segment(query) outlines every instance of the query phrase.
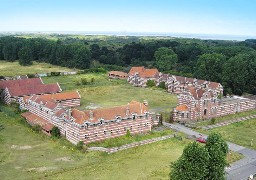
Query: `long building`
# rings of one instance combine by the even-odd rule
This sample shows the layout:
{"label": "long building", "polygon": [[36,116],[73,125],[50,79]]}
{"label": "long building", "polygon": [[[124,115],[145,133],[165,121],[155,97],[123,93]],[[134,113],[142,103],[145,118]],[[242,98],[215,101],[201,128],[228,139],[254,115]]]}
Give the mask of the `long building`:
{"label": "long building", "polygon": [[29,79],[10,80],[6,80],[0,81],[0,90],[1,98],[5,104],[11,104],[12,102],[16,102],[20,100],[20,98],[24,97],[25,96],[37,95],[48,94],[52,94],[57,93],[62,91],[58,83],[52,84],[44,84],[41,78],[31,78]]}
{"label": "long building", "polygon": [[251,110],[256,108],[256,101],[250,99],[237,96],[223,98],[219,98],[218,92],[210,89],[206,90],[202,89],[198,89],[194,87],[190,87],[188,90],[178,95],[178,106],[174,109],[173,114],[173,120],[179,122],[188,122],[214,118],[227,115],[232,114],[239,112]]}
{"label": "long building", "polygon": [[[84,143],[88,143],[96,141],[100,141],[108,138],[112,138],[124,135],[129,131],[132,134],[149,132],[151,130],[152,126],[157,125],[159,120],[159,116],[153,118],[149,112],[147,103],[142,103],[135,101],[130,102],[126,105],[108,108],[98,108],[100,109],[82,111],[77,109],[65,108],[59,103],[53,102],[36,96],[30,98],[26,100],[28,112],[24,113],[23,116],[31,125],[37,124],[41,126],[45,133],[49,134],[49,127],[57,126],[60,130],[61,134],[74,144],[76,144],[80,141],[83,141]],[[29,118],[33,115],[33,119]],[[37,121],[33,120],[36,119]]]}

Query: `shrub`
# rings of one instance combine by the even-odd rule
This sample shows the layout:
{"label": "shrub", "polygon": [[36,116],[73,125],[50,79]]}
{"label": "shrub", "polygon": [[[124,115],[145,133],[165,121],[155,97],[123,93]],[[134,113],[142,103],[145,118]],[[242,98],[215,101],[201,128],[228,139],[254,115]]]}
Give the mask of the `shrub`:
{"label": "shrub", "polygon": [[88,84],[88,82],[86,78],[81,78],[81,84],[84,85]]}
{"label": "shrub", "polygon": [[60,131],[58,127],[54,126],[50,132],[53,137],[55,137],[59,138],[61,134],[60,135]]}
{"label": "shrub", "polygon": [[166,82],[160,82],[158,86],[158,87],[163,89],[167,89],[165,83]]}
{"label": "shrub", "polygon": [[34,78],[35,76],[35,74],[27,74],[27,77],[30,78]]}
{"label": "shrub", "polygon": [[40,132],[42,128],[40,127],[42,126],[36,125],[34,126],[32,126],[32,130],[37,131],[35,132]]}
{"label": "shrub", "polygon": [[94,78],[91,78],[91,82],[92,84],[96,81],[95,80]]}
{"label": "shrub", "polygon": [[211,119],[211,124],[215,124],[216,123],[216,119],[214,118]]}
{"label": "shrub", "polygon": [[148,88],[149,87],[154,87],[155,85],[155,84],[154,80],[148,80],[146,84]]}
{"label": "shrub", "polygon": [[83,141],[79,141],[76,146],[76,147],[78,150],[82,150],[84,145],[84,142]]}
{"label": "shrub", "polygon": [[127,130],[126,133],[126,137],[131,137],[131,135],[130,130]]}
{"label": "shrub", "polygon": [[60,72],[51,72],[51,76],[60,76]]}
{"label": "shrub", "polygon": [[81,82],[78,80],[76,80],[75,83],[77,85],[81,85]]}

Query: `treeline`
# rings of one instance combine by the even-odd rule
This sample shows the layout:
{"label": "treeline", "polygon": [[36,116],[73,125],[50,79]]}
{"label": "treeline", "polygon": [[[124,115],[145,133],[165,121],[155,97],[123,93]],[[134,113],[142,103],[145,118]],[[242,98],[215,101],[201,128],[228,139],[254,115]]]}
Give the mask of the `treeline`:
{"label": "treeline", "polygon": [[226,93],[232,93],[240,95],[244,93],[256,94],[256,40],[248,40],[240,42],[232,41],[209,40],[166,38],[159,39],[134,37],[128,38],[116,37],[116,42],[114,36],[110,41],[102,39],[97,40],[93,39],[86,39],[68,37],[55,40],[51,40],[44,38],[27,38],[6,36],[0,38],[0,60],[12,61],[19,60],[21,65],[31,65],[32,61],[45,62],[71,68],[85,69],[103,67],[109,70],[124,70],[128,71],[130,66],[137,66],[156,67],[162,72],[199,78],[223,83]]}

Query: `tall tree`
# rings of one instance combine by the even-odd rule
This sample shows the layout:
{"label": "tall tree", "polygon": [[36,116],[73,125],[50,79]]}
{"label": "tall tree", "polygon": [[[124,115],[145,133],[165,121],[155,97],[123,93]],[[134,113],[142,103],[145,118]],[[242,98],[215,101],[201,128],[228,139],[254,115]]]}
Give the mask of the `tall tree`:
{"label": "tall tree", "polygon": [[33,56],[31,49],[31,47],[30,49],[27,45],[26,47],[21,48],[18,54],[19,58],[19,64],[25,66],[30,65],[32,64]]}
{"label": "tall tree", "polygon": [[207,141],[205,147],[207,151],[209,154],[209,160],[208,167],[207,167],[209,171],[208,170],[207,178],[205,179],[216,180],[220,180],[225,179],[225,168],[227,164],[226,159],[226,158],[228,151],[228,146],[226,142],[221,136],[221,135],[216,133],[212,133],[208,136]]}
{"label": "tall tree", "polygon": [[154,56],[156,61],[156,65],[159,70],[162,71],[166,71],[170,70],[174,67],[178,60],[177,55],[172,49],[164,47],[160,47],[155,53]]}
{"label": "tall tree", "polygon": [[224,55],[215,53],[211,53],[213,54],[204,54],[200,56],[197,63],[196,70],[194,74],[195,77],[202,79],[204,79],[217,82],[221,82],[222,78],[221,73],[222,75],[222,69],[223,63],[224,63],[226,58]]}
{"label": "tall tree", "polygon": [[200,145],[196,142],[192,142],[194,143],[187,145],[183,151],[183,153],[179,159],[171,165],[172,170],[170,174],[170,179],[173,180],[201,180],[205,180],[207,175],[208,175],[208,169],[209,155],[207,151],[204,147]]}

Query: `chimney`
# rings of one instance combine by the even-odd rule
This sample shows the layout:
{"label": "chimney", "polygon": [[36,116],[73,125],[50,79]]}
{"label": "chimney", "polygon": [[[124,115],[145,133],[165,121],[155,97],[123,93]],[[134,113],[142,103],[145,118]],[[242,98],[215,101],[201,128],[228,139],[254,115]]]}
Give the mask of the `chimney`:
{"label": "chimney", "polygon": [[129,116],[130,112],[129,106],[127,106],[126,111],[126,116]]}
{"label": "chimney", "polygon": [[93,111],[90,110],[89,112],[89,116],[90,120],[93,120],[94,119],[93,115]]}

